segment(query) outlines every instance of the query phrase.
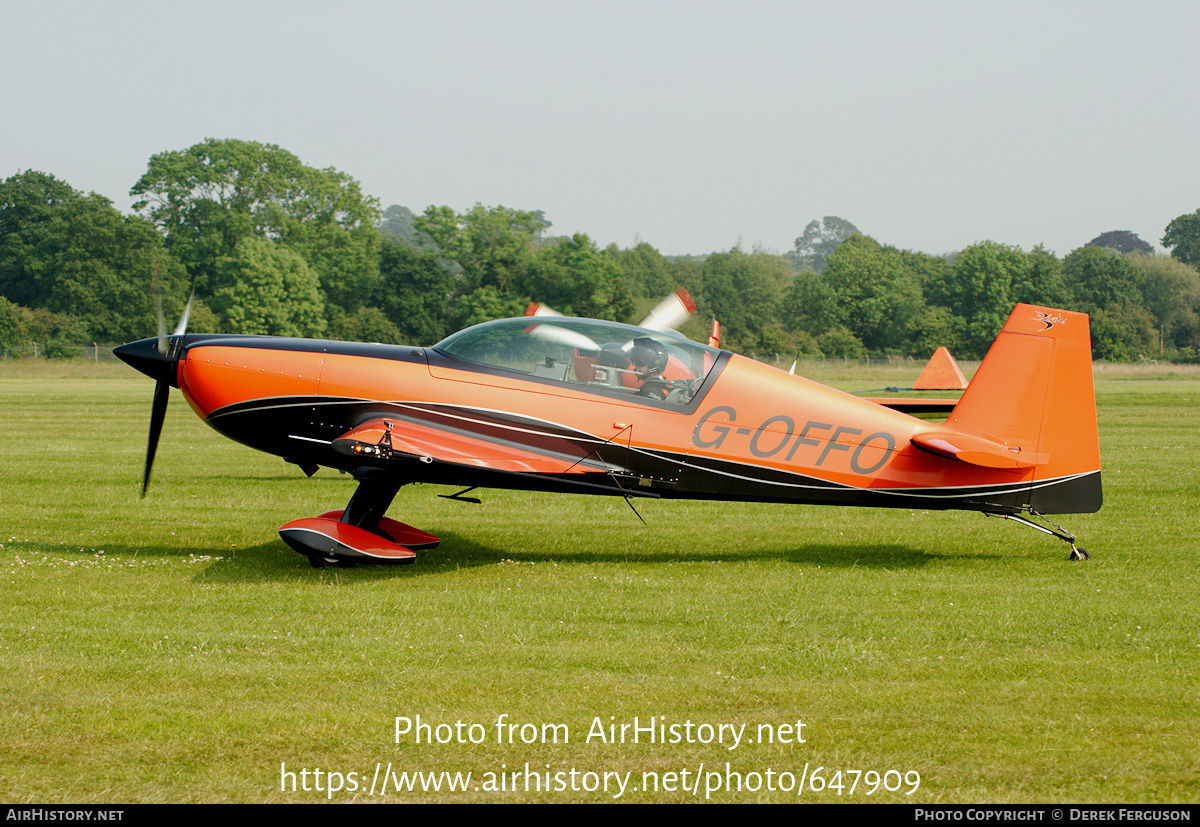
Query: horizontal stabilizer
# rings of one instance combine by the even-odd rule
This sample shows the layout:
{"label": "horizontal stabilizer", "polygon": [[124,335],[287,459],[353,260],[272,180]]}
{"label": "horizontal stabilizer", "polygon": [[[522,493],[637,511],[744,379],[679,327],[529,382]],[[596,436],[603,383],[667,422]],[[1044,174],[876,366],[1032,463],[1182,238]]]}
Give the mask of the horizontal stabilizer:
{"label": "horizontal stabilizer", "polygon": [[914,435],[911,440],[917,447],[938,455],[953,458],[980,467],[1017,469],[1045,465],[1049,460],[1047,454],[1024,450],[1020,447],[1010,447],[998,442],[984,438],[949,432],[934,432]]}
{"label": "horizontal stabilizer", "polygon": [[916,414],[948,414],[956,407],[958,399],[950,399],[888,397],[861,397],[874,403],[903,413]]}

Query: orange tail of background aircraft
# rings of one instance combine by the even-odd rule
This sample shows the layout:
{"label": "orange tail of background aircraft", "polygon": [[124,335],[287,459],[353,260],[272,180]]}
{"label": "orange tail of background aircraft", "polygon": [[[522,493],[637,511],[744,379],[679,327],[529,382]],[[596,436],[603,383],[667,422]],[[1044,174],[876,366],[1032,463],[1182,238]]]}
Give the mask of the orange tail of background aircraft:
{"label": "orange tail of background aircraft", "polygon": [[913,385],[913,390],[964,390],[967,386],[967,381],[947,347],[938,347],[918,378]]}

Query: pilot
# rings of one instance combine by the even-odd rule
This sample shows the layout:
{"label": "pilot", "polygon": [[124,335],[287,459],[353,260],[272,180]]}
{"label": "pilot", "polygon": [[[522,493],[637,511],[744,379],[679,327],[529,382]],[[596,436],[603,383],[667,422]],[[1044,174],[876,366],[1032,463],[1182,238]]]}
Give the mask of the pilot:
{"label": "pilot", "polygon": [[648,337],[640,337],[633,340],[633,346],[630,351],[629,358],[637,374],[643,381],[659,377],[667,367],[669,359],[669,355],[664,345]]}

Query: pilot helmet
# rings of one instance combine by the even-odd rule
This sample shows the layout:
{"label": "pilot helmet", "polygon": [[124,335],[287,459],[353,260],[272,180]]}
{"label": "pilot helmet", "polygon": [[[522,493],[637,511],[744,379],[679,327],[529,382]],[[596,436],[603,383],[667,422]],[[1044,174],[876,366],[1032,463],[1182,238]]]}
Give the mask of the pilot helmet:
{"label": "pilot helmet", "polygon": [[664,345],[657,341],[648,337],[640,337],[633,340],[633,346],[630,352],[629,357],[637,372],[644,380],[659,375],[666,369],[668,361],[668,353]]}

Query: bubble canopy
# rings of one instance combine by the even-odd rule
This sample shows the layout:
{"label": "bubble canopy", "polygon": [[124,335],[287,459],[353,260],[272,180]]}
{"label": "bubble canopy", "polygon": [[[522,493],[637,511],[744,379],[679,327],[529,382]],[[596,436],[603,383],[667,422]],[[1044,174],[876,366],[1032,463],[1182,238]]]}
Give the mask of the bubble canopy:
{"label": "bubble canopy", "polygon": [[541,318],[526,317],[488,322],[459,331],[433,346],[439,353],[470,364],[562,382],[627,393],[633,396],[679,404],[690,402],[722,354],[720,350],[688,340],[674,331],[659,331],[605,321],[562,317]]}

